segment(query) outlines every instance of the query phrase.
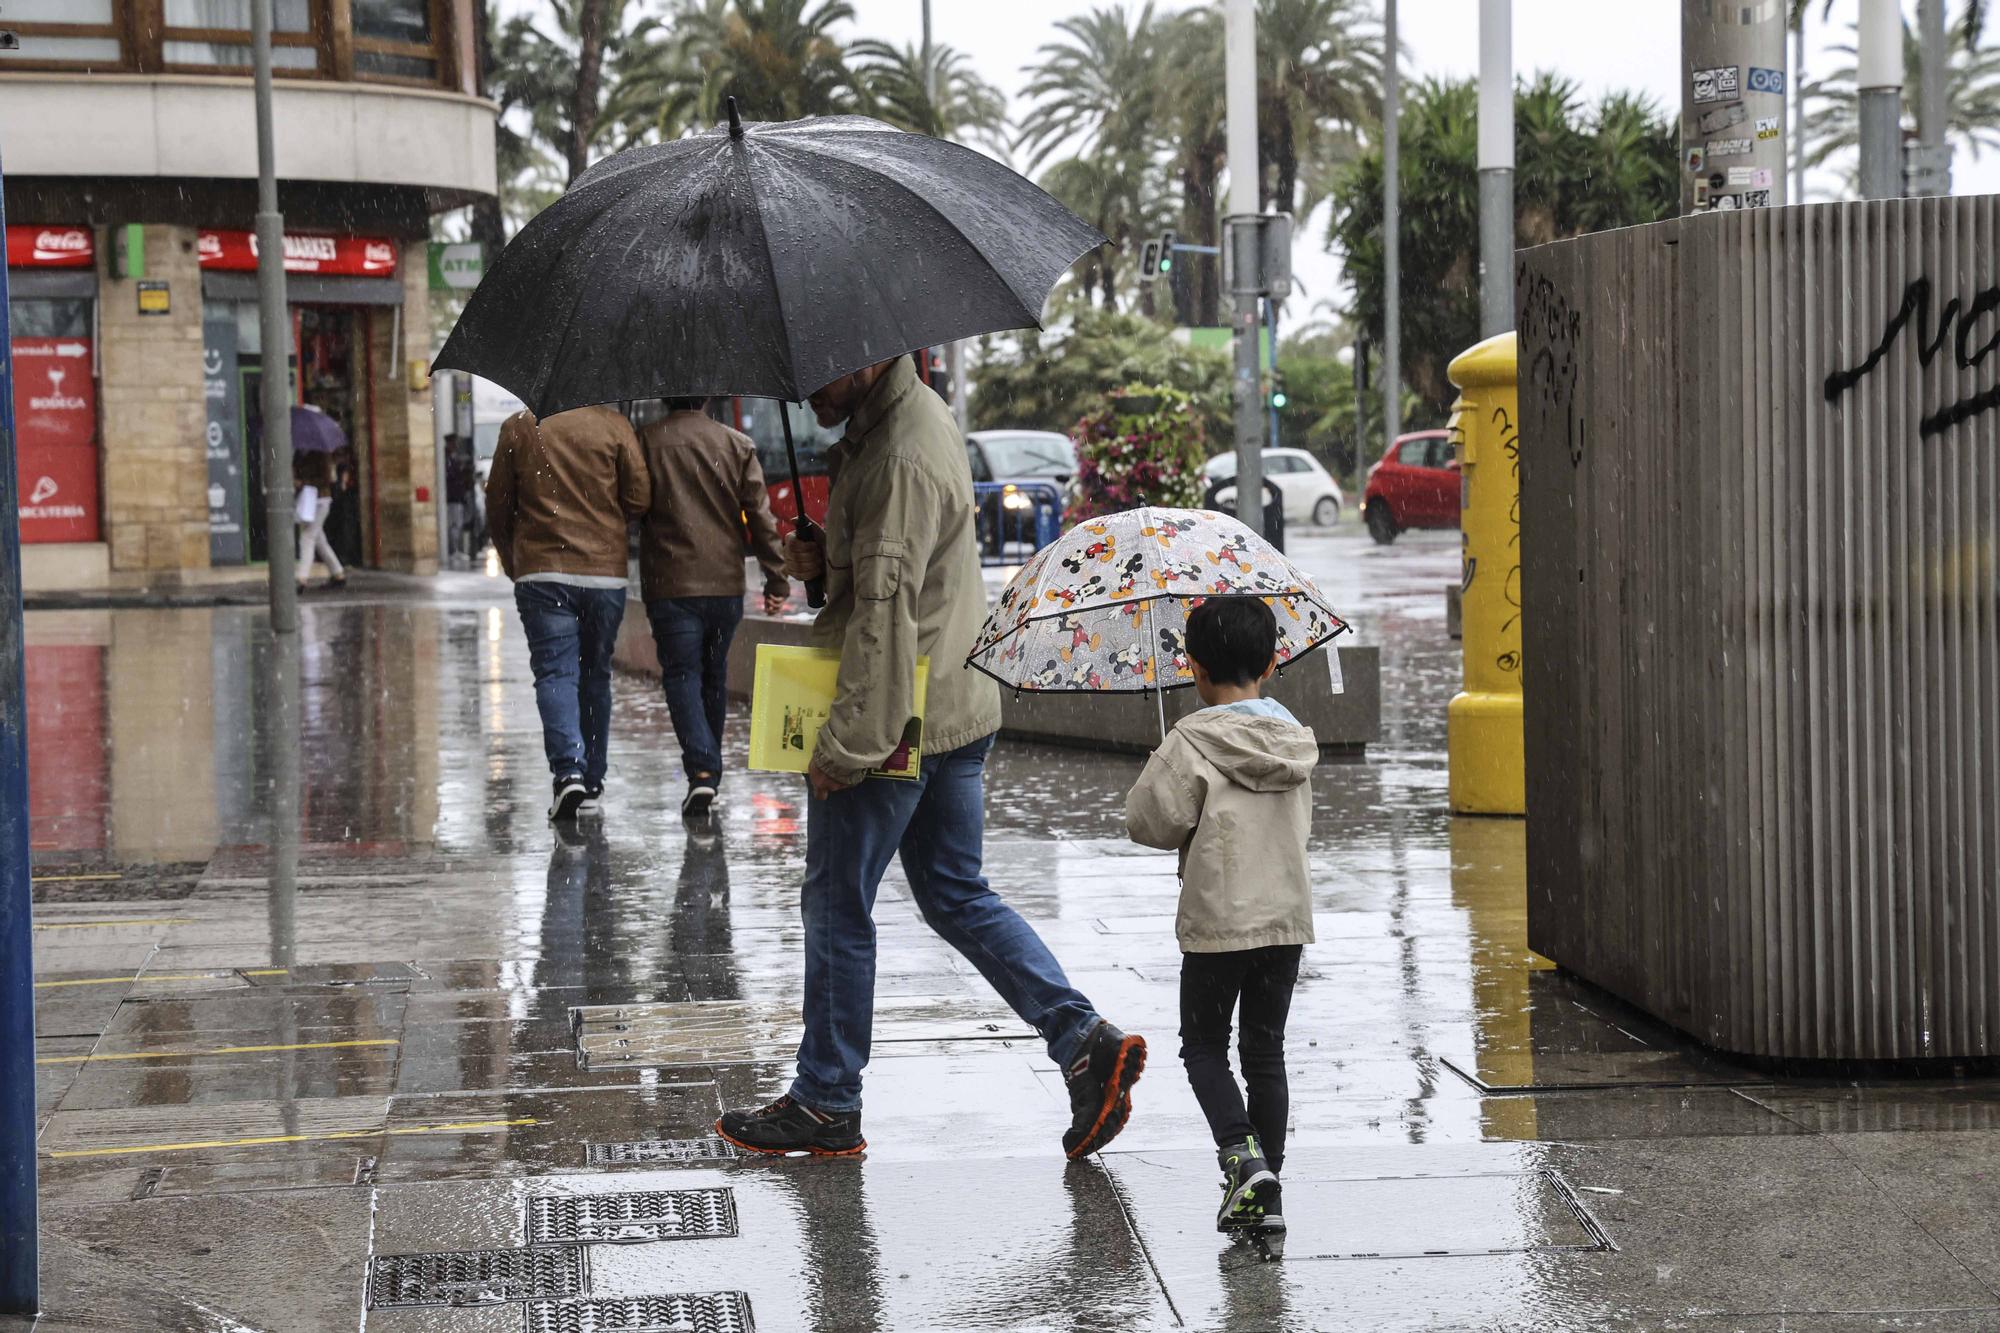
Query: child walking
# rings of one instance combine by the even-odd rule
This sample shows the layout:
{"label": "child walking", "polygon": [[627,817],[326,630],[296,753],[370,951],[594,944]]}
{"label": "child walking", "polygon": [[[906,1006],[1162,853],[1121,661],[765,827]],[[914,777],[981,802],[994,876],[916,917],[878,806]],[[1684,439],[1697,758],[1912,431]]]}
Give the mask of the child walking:
{"label": "child walking", "polygon": [[[1283,1036],[1304,944],[1314,941],[1307,847],[1311,815],[1310,774],[1318,756],[1316,738],[1281,705],[1260,695],[1275,668],[1276,622],[1272,609],[1259,597],[1218,597],[1204,602],[1189,615],[1185,642],[1203,707],[1180,721],[1151,757],[1126,802],[1127,831],[1140,844],[1179,851],[1181,884],[1176,930],[1184,961],[1181,979],[1181,1056],[1218,1148],[1224,1195],[1216,1226],[1221,1231],[1283,1231],[1280,1179],[1289,1110]],[[1248,1104],[1230,1069],[1227,1051],[1233,1012],[1239,1014],[1239,1048]]]}

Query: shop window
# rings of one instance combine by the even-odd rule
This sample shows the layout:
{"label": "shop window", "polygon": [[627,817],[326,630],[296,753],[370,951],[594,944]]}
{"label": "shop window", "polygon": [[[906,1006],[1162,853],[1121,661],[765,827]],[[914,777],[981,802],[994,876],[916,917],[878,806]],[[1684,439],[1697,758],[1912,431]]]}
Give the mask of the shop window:
{"label": "shop window", "polygon": [[[163,60],[169,68],[245,70],[253,67],[254,57],[248,39],[251,26],[251,0],[164,0]],[[272,68],[297,73],[315,73],[321,66],[312,0],[273,0]]]}
{"label": "shop window", "polygon": [[113,0],[9,0],[5,7],[6,26],[19,36],[19,49],[8,54],[8,64],[118,69],[125,66],[126,60]]}
{"label": "shop window", "polygon": [[431,83],[437,80],[439,67],[436,45],[438,26],[433,0],[351,0],[354,43],[354,68],[358,77]]}
{"label": "shop window", "polygon": [[17,338],[36,337],[87,337],[91,335],[89,302],[81,299],[29,299],[13,299],[9,304],[10,335]]}

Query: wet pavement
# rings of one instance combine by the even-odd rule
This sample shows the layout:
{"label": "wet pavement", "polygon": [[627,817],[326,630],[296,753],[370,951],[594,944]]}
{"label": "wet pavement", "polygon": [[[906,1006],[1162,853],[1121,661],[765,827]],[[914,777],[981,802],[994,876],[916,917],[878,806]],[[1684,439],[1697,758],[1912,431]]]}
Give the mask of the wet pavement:
{"label": "wet pavement", "polygon": [[620,679],[606,820],[594,836],[556,838],[525,657],[505,584],[476,575],[368,580],[308,607],[296,658],[269,648],[258,608],[37,611],[28,616],[46,1328],[215,1330],[948,1329],[1991,1329],[2000,1326],[2000,1084],[1782,1079],[1716,1059],[1569,979],[1526,950],[1522,824],[1446,814],[1443,709],[1458,680],[1441,590],[1457,574],[1457,534],[1412,534],[1386,550],[1349,531],[1295,537],[1294,552],[1383,657],[1383,738],[1363,763],[1324,764],[1314,777],[1316,929],[1292,1015],[1288,1254],[1272,1264],[1214,1234],[1214,1156],[1177,1061],[1173,859],[1126,843],[1120,808],[1140,760],[1002,742],[988,777],[988,872],[1104,1012],[1154,1045],[1130,1129],[1099,1159],[1064,1164],[1062,1081],[1035,1039],[921,922],[895,869],[879,903],[880,1008],[862,1160],[738,1161],[708,1135],[720,1107],[767,1099],[786,1083],[799,1001],[800,784],[770,775],[733,775],[712,831],[682,827],[678,753],[655,685]]}

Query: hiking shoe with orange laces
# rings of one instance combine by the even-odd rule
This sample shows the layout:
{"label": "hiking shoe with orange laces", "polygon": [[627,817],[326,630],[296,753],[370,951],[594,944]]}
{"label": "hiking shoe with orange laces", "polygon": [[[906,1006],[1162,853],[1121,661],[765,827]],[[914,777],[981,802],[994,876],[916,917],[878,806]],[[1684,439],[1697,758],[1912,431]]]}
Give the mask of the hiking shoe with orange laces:
{"label": "hiking shoe with orange laces", "polygon": [[860,1112],[824,1112],[806,1105],[787,1094],[758,1110],[725,1112],[714,1125],[721,1138],[750,1153],[781,1155],[808,1153],[816,1155],[853,1155],[865,1151]]}
{"label": "hiking shoe with orange laces", "polygon": [[1072,1124],[1062,1137],[1066,1155],[1073,1160],[1102,1149],[1121,1132],[1131,1112],[1130,1089],[1145,1068],[1146,1044],[1142,1036],[1128,1035],[1102,1019],[1086,1039],[1065,1074],[1072,1103]]}

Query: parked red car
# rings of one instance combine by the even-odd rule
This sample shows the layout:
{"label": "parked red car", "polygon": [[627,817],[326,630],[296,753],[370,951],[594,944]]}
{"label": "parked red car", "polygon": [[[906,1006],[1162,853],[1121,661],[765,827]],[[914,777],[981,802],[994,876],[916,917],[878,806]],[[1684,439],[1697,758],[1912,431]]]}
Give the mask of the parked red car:
{"label": "parked red car", "polygon": [[1447,430],[1430,430],[1402,434],[1367,474],[1363,514],[1370,533],[1378,544],[1389,544],[1404,530],[1416,528],[1447,529],[1460,527],[1461,499],[1460,471]]}

